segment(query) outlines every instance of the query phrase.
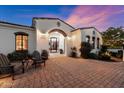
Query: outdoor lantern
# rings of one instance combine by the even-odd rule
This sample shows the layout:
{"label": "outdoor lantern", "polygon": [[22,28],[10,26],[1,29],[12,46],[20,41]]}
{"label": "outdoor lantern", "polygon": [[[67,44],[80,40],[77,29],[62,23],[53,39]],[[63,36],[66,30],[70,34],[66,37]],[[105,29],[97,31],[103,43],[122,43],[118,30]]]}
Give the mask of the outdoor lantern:
{"label": "outdoor lantern", "polygon": [[67,39],[70,40],[72,38],[68,36],[67,35]]}
{"label": "outdoor lantern", "polygon": [[48,33],[40,33],[40,37],[43,39],[46,39],[48,37]]}

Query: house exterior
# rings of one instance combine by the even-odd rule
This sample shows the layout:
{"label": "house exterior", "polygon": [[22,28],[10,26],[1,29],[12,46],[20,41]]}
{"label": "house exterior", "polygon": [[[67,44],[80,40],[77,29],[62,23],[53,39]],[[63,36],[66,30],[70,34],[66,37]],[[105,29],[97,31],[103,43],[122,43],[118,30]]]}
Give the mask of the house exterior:
{"label": "house exterior", "polygon": [[10,53],[14,51],[17,51],[28,50],[30,54],[31,53],[35,50],[37,50],[40,52],[45,49],[45,50],[49,51],[50,54],[54,54],[58,53],[59,55],[60,50],[62,50],[64,55],[69,56],[71,51],[71,47],[76,47],[78,51],[79,50],[81,42],[88,42],[92,44],[94,48],[94,49],[91,51],[96,53],[99,51],[100,47],[102,44],[102,37],[99,31],[94,27],[90,27],[80,28],[76,29],[62,20],[58,18],[40,18],[34,17],[32,21],[32,26],[27,26],[16,24],[5,22],[0,21],[0,52],[6,54]]}

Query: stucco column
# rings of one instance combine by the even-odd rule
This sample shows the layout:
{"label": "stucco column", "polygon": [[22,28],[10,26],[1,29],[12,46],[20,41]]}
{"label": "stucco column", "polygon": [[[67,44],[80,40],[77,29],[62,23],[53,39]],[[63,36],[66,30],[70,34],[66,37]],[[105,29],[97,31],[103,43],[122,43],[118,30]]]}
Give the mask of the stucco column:
{"label": "stucco column", "polygon": [[49,39],[47,34],[45,33],[43,33],[39,31],[37,31],[37,49],[40,53],[42,50],[46,50],[49,51]]}
{"label": "stucco column", "polygon": [[70,56],[71,49],[72,45],[71,37],[67,36],[66,38],[65,36],[65,50],[66,52],[65,51],[66,56]]}

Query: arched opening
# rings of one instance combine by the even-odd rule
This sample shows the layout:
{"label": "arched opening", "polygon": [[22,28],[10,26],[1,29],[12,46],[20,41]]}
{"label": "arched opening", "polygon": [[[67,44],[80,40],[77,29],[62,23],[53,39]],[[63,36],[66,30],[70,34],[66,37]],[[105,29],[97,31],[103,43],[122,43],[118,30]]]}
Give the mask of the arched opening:
{"label": "arched opening", "polygon": [[65,38],[67,35],[63,30],[58,29],[54,29],[48,32],[49,34],[55,32],[61,33]]}
{"label": "arched opening", "polygon": [[66,46],[65,41],[65,37],[67,36],[65,32],[61,30],[57,29],[53,29],[55,30],[51,30],[49,33],[48,31],[49,35],[49,50],[50,54],[65,54],[65,44]]}

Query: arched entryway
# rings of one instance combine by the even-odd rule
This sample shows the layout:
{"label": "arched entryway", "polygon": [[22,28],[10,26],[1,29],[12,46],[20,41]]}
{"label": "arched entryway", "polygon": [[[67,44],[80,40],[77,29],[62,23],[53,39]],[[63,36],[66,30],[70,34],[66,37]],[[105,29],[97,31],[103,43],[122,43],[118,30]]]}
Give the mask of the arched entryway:
{"label": "arched entryway", "polygon": [[65,32],[59,29],[55,29],[53,30],[52,30],[48,32],[49,34],[49,51],[51,55],[55,55],[58,54],[56,55],[61,54],[65,54],[66,49],[65,51],[66,44],[65,39],[65,38],[67,35]]}

